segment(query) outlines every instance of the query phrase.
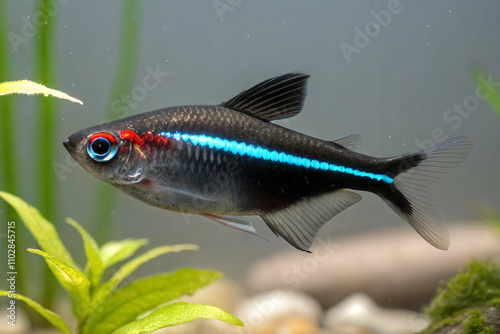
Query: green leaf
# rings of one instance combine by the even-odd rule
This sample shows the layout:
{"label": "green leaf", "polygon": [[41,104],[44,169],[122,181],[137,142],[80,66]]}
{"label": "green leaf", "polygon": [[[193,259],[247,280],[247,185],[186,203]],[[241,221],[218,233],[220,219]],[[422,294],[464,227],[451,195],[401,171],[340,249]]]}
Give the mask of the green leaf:
{"label": "green leaf", "polygon": [[100,255],[105,269],[113,265],[130,257],[141,247],[148,243],[147,239],[127,239],[120,241],[110,241],[103,245],[100,249]]}
{"label": "green leaf", "polygon": [[75,268],[42,251],[34,249],[27,249],[31,252],[42,256],[45,260],[61,285],[68,291],[73,302],[73,310],[75,314],[79,319],[83,319],[88,309],[88,305],[90,298],[90,291],[89,293],[90,282],[82,272]]}
{"label": "green leaf", "polygon": [[186,294],[191,294],[200,288],[223,276],[219,272],[189,268],[183,268],[171,273],[157,275],[136,280],[128,285],[122,288],[112,295],[95,313],[90,316],[83,329],[83,333],[108,333],[134,320],[140,315],[147,311],[155,308],[162,304]]}
{"label": "green leaf", "polygon": [[126,263],[116,271],[109,281],[99,286],[94,293],[91,305],[96,309],[106,300],[118,284],[132,273],[141,265],[161,255],[171,252],[179,252],[185,250],[197,250],[198,246],[191,244],[178,244],[180,245],[168,246],[163,246],[152,249]]}
{"label": "green leaf", "polygon": [[[15,293],[13,298],[23,301],[28,304],[31,308],[37,312],[48,321],[55,327],[63,333],[66,334],[71,334],[70,329],[64,320],[57,314],[48,309],[45,308],[36,302],[29,298],[19,294]],[[9,296],[9,299],[11,294],[7,291],[0,290],[0,296]]]}
{"label": "green leaf", "polygon": [[13,81],[0,83],[0,95],[14,94],[14,93],[31,95],[34,94],[43,94],[46,96],[51,95],[58,98],[68,100],[83,105],[83,102],[66,94],[66,93],[49,88],[41,84],[27,80],[22,80],[18,81]]}
{"label": "green leaf", "polygon": [[70,218],[66,218],[66,222],[74,227],[80,234],[82,238],[84,245],[85,252],[88,260],[89,276],[92,286],[96,286],[99,284],[104,268],[99,252],[99,248],[96,242],[85,229],[74,220]]}
{"label": "green leaf", "polygon": [[[481,88],[481,92],[484,96],[497,116],[500,116],[500,91],[494,86],[490,82],[489,78],[491,78],[492,74],[487,75],[481,70],[477,68],[471,70],[471,74],[476,82],[477,87]],[[477,89],[476,92],[477,95]]]}
{"label": "green leaf", "polygon": [[127,324],[112,332],[112,334],[150,333],[159,329],[184,323],[197,319],[216,319],[239,326],[244,326],[243,322],[236,317],[214,306],[197,304],[193,304],[185,302],[179,302],[164,306],[156,310],[147,316]]}
{"label": "green leaf", "polygon": [[21,199],[11,194],[0,191],[0,196],[14,208],[42,250],[53,255],[62,261],[74,267],[77,267],[70,254],[63,244],[53,224],[46,220],[37,209],[31,206]]}

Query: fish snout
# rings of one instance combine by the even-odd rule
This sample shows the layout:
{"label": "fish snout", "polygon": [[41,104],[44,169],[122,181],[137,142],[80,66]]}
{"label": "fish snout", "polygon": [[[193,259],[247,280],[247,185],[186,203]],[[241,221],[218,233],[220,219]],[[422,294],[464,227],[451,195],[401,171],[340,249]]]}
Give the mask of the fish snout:
{"label": "fish snout", "polygon": [[78,132],[73,134],[68,137],[68,140],[63,142],[63,145],[68,152],[76,159],[76,155],[78,154],[78,147],[83,144],[81,142],[85,140],[86,136],[80,132]]}
{"label": "fish snout", "polygon": [[76,147],[74,143],[73,143],[69,137],[70,140],[66,141],[63,142],[63,145],[68,152],[73,156],[75,155],[76,151]]}
{"label": "fish snout", "polygon": [[64,141],[63,143],[64,147],[68,150],[72,149],[75,147],[68,141]]}

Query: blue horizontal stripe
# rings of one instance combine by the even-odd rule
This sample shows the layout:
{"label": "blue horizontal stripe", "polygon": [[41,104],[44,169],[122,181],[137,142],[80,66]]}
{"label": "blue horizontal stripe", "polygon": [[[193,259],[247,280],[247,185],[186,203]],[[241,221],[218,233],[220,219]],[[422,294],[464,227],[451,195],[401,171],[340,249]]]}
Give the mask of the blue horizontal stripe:
{"label": "blue horizontal stripe", "polygon": [[394,179],[383,174],[377,174],[339,165],[332,164],[325,161],[312,160],[307,158],[303,158],[289,154],[256,146],[242,142],[232,141],[224,139],[202,135],[194,135],[177,133],[163,132],[159,135],[177,140],[182,140],[186,142],[190,142],[194,145],[207,146],[211,148],[219,149],[237,155],[253,157],[258,159],[269,160],[276,162],[284,163],[301,167],[310,168],[353,175],[357,177],[364,177],[387,183],[393,183]]}

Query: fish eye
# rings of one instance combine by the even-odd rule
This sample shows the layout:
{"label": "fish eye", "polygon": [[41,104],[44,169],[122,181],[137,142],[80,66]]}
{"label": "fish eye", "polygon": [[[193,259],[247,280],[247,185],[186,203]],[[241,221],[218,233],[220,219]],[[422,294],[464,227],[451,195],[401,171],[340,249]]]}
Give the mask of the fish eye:
{"label": "fish eye", "polygon": [[103,162],[111,160],[116,154],[118,150],[118,143],[116,137],[109,133],[94,133],[88,140],[86,146],[87,152],[92,159],[99,162]]}

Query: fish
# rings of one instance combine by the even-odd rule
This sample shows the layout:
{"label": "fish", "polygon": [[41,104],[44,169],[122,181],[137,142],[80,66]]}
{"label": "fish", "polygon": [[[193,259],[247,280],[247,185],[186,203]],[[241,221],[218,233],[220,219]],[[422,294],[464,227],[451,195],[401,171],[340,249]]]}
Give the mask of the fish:
{"label": "fish", "polygon": [[372,157],[359,152],[361,137],[357,134],[334,140],[324,140],[291,130],[272,122],[295,116],[303,110],[309,74],[288,73],[264,81],[217,105],[192,105],[168,107],[93,126],[70,135],[63,144],[72,157],[89,173],[129,195],[149,205],[182,213],[201,215],[220,223],[252,234],[259,235],[247,216],[260,216],[274,233],[299,250],[308,252],[319,229],[336,215],[360,201],[362,196],[356,191],[367,191],[377,195],[434,247],[445,250],[449,247],[448,232],[430,191],[429,187],[452,168],[465,160],[474,145],[473,139],[465,136],[456,137],[410,153],[384,158]]}

